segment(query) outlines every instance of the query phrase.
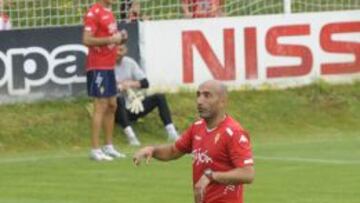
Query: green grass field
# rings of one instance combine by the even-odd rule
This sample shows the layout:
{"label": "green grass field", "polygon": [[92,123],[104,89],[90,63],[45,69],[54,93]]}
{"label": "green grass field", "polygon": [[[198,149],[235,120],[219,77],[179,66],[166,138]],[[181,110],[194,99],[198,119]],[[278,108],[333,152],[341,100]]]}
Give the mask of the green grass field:
{"label": "green grass field", "polygon": [[[132,203],[157,203],[168,202],[177,203],[192,202],[190,157],[185,157],[180,160],[166,163],[154,161],[149,166],[133,167],[130,158],[104,163],[98,163],[88,160],[86,151],[77,151],[47,152],[9,154],[0,156],[0,172],[1,176],[0,189],[0,202],[5,203],[103,203],[125,202]],[[290,203],[358,203],[360,199],[358,188],[360,188],[360,179],[359,172],[360,166],[359,153],[360,137],[348,139],[318,140],[300,140],[296,142],[291,141],[263,144],[254,143],[257,175],[254,184],[246,188],[246,202],[260,203],[264,202],[271,203],[285,202]],[[132,150],[127,150],[130,157]]]}
{"label": "green grass field", "polygon": [[[88,159],[89,120],[83,107],[87,100],[80,99],[68,101],[59,101],[9,105],[0,106],[1,118],[0,123],[0,203],[166,203],[192,203],[191,178],[191,158],[186,156],[179,160],[165,163],[154,161],[149,166],[133,167],[130,156],[136,149],[127,146],[124,137],[120,131],[116,131],[116,143],[130,158],[104,163],[93,162]],[[360,82],[353,85],[334,86],[319,84],[301,88],[285,90],[231,92],[230,99],[229,112],[241,122],[251,132],[257,172],[255,182],[246,188],[245,200],[250,203],[358,203],[360,199],[360,175]],[[173,114],[174,120],[180,130],[184,130],[196,116],[194,112],[194,93],[167,94]],[[165,143],[166,139],[158,116],[154,113],[134,126],[139,135],[143,143]]]}

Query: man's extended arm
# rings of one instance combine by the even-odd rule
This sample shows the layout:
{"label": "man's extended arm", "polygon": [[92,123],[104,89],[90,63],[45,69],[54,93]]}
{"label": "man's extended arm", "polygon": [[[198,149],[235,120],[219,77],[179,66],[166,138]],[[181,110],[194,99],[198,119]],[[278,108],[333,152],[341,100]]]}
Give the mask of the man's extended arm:
{"label": "man's extended arm", "polygon": [[213,181],[223,184],[227,185],[234,184],[238,184],[242,183],[249,184],[254,180],[255,172],[254,167],[252,166],[247,166],[240,168],[236,168],[226,172],[213,172],[212,177],[213,175]]}
{"label": "man's extended arm", "polygon": [[134,154],[133,161],[135,165],[139,165],[144,158],[148,164],[150,160],[152,158],[163,161],[168,161],[173,160],[179,158],[185,154],[176,148],[174,144],[166,144],[168,145],[150,146],[144,147]]}

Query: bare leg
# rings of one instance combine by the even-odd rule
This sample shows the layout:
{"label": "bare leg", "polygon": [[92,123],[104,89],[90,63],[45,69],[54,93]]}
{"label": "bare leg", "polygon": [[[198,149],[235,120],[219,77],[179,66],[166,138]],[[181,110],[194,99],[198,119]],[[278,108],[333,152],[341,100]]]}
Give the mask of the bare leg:
{"label": "bare leg", "polygon": [[112,144],[113,133],[115,120],[115,114],[117,106],[116,99],[116,97],[112,97],[107,100],[108,103],[107,108],[108,106],[106,113],[105,111],[103,122],[105,134],[105,143],[108,145]]}
{"label": "bare leg", "polygon": [[92,144],[92,148],[95,149],[99,149],[100,147],[99,139],[102,126],[104,118],[104,115],[107,109],[107,105],[108,103],[106,99],[100,98],[95,98],[94,101],[94,110],[92,120],[92,140],[91,138]]}

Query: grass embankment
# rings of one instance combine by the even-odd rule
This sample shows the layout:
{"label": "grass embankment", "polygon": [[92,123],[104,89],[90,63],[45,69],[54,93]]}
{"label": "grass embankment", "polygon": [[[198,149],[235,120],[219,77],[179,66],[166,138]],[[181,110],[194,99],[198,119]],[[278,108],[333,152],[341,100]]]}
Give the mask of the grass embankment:
{"label": "grass embankment", "polygon": [[[250,131],[253,140],[258,143],[267,142],[277,142],[284,139],[288,140],[311,139],[326,139],[331,137],[360,135],[360,84],[332,86],[324,83],[319,83],[314,85],[299,88],[284,90],[266,90],[258,91],[252,90],[231,92],[228,112],[242,123],[244,127]],[[50,101],[27,104],[0,105],[0,151],[5,152],[11,151],[42,150],[65,148],[80,149],[89,147],[90,120],[84,107],[89,99],[74,99],[65,101]],[[182,132],[196,117],[195,94],[191,92],[182,92],[180,93],[167,95],[175,124]],[[139,136],[141,141],[145,143],[162,142],[166,141],[165,132],[156,112],[135,124],[135,129]],[[126,141],[121,130],[117,126],[115,139],[118,144],[125,146]]]}

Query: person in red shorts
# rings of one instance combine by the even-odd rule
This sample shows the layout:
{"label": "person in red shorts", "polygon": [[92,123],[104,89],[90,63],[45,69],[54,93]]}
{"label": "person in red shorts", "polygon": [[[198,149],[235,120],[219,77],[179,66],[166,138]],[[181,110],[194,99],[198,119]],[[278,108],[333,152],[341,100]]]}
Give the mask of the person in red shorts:
{"label": "person in red shorts", "polygon": [[247,184],[252,183],[255,175],[254,165],[249,135],[241,126],[241,125],[225,112],[227,100],[227,91],[225,86],[221,83],[214,80],[203,82],[199,87],[197,93],[197,108],[201,119],[193,123],[174,144],[155,146],[148,146],[139,150],[134,154],[133,159],[135,165],[139,165],[145,158],[147,164],[152,157],[159,160],[164,161],[173,160],[181,157],[185,154],[189,153],[193,153],[193,183],[195,203],[243,203],[243,184]]}
{"label": "person in red shorts", "polygon": [[186,18],[204,18],[215,17],[224,16],[224,15],[221,8],[224,0],[182,0],[182,7],[185,19]]}
{"label": "person in red shorts", "polygon": [[[111,9],[111,5],[114,0],[98,0],[87,12],[84,18],[83,42],[89,49],[86,64],[87,85],[88,95],[93,98],[94,110],[92,120],[92,149],[90,153],[90,158],[99,161],[106,160],[110,161],[114,158],[119,158],[126,156],[113,148],[112,142],[114,123],[114,117],[117,106],[116,103],[116,93],[117,93],[114,69],[116,62],[116,46],[125,42],[127,38],[127,32],[123,31],[119,32],[117,28],[117,24]],[[105,135],[105,146],[101,149],[99,140],[100,132],[103,127]]]}

